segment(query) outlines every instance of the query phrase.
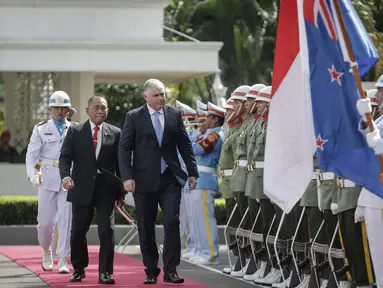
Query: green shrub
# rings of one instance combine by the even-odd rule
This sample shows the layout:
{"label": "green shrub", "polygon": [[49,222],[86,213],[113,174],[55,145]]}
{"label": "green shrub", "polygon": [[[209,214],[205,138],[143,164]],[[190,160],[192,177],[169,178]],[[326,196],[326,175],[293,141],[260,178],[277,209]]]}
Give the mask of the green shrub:
{"label": "green shrub", "polygon": [[[11,196],[0,196],[0,225],[32,225],[37,224],[37,197]],[[218,225],[224,225],[226,222],[224,207],[225,202],[224,199],[215,199],[215,213]],[[126,224],[126,222],[118,212],[115,212],[115,222],[117,225]],[[157,224],[162,224],[162,213],[160,209],[157,218]],[[133,217],[135,217],[134,209],[128,209]],[[95,224],[96,222],[96,217],[94,217],[92,223]]]}

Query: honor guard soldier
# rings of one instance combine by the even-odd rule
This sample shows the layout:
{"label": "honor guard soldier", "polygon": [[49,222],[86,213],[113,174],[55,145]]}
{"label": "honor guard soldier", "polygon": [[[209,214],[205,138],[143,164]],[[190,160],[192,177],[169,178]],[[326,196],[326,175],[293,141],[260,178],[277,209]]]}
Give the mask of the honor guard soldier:
{"label": "honor guard soldier", "polygon": [[67,192],[63,189],[59,173],[58,162],[61,147],[69,126],[73,124],[65,119],[71,105],[70,97],[64,91],[56,91],[49,97],[49,108],[52,115],[51,119],[41,122],[34,127],[27,150],[26,157],[26,167],[28,179],[34,186],[39,187],[38,200],[38,213],[37,217],[38,225],[37,227],[39,243],[43,250],[42,263],[43,270],[48,271],[53,270],[52,250],[51,249],[53,229],[56,223],[58,229],[58,243],[56,252],[59,257],[58,270],[59,273],[69,273],[67,260],[69,256],[70,249],[71,211],[71,205],[67,200]]}
{"label": "honor guard soldier", "polygon": [[[326,172],[320,169],[314,174],[317,174],[317,180],[318,190],[317,194],[318,200],[318,208],[323,214],[324,221],[320,234],[314,243],[329,245],[331,242],[332,238],[337,222],[337,217],[333,215],[331,209],[330,209],[332,201],[332,192],[335,186],[334,173],[330,172]],[[323,269],[323,270],[320,276],[320,288],[326,288],[330,274],[329,266]],[[340,259],[333,258],[332,261],[336,270],[342,269],[343,265],[343,261]],[[337,236],[334,240],[334,248],[341,248],[338,233]],[[344,276],[337,278],[341,281],[345,280]]]}
{"label": "honor guard soldier", "polygon": [[[201,249],[201,243],[199,243],[200,239],[197,236],[198,229],[195,215],[196,215],[193,205],[192,198],[192,194],[190,194],[190,210],[191,216],[189,220],[189,224],[191,224],[190,231],[192,231],[192,240],[191,249],[189,249],[182,254],[182,258],[185,259],[199,258],[199,256]],[[197,121],[200,129],[193,133],[191,138],[192,144],[196,141],[201,141],[205,134],[207,129],[206,124],[207,112],[207,105],[197,100],[197,107],[206,108],[206,110],[202,110],[201,108],[197,108]]]}
{"label": "honor guard soldier", "polygon": [[[264,285],[271,285],[280,282],[281,273],[275,262],[269,273],[267,270],[270,263],[269,255],[268,255],[265,241],[267,237],[275,211],[274,206],[269,199],[264,193],[263,183],[264,173],[264,161],[266,138],[268,119],[268,110],[271,98],[272,86],[267,86],[260,90],[256,99],[257,103],[256,124],[256,129],[250,139],[250,150],[254,150],[254,151],[249,159],[248,170],[255,179],[253,185],[255,189],[255,194],[252,195],[260,204],[262,224],[263,243],[263,247],[257,251],[258,259],[260,263],[258,270],[250,278],[256,283],[261,283]],[[274,227],[278,226],[274,223]],[[271,246],[270,249],[274,250]]]}
{"label": "honor guard soldier", "polygon": [[[180,233],[182,249],[181,254],[185,254],[191,252],[194,247],[195,249],[194,241],[195,243],[194,235],[192,227],[192,216],[191,209],[192,207],[190,197],[189,183],[186,183],[184,187],[181,190],[182,194],[181,198],[180,213]],[[182,118],[190,139],[193,132],[190,130],[189,119],[193,119],[197,116],[197,112],[189,106],[177,100],[176,101],[176,107],[180,109],[182,114]],[[179,152],[178,151],[178,155],[181,166],[184,171],[187,172],[185,164]]]}
{"label": "honor guard soldier", "polygon": [[[228,125],[228,130],[226,135],[224,141],[221,152],[219,164],[220,172],[222,179],[220,187],[221,194],[223,199],[225,199],[225,211],[226,219],[229,220],[234,208],[236,203],[232,192],[230,188],[230,180],[232,175],[234,163],[234,158],[233,143],[235,143],[239,133],[242,121],[240,119],[236,114],[234,107],[234,102],[231,98],[227,100],[226,106],[225,121]],[[234,255],[238,255],[238,251],[234,234],[230,234],[226,239],[229,250],[233,251]],[[229,274],[232,272],[230,267],[227,272]],[[237,226],[238,226],[240,219],[237,219]]]}
{"label": "honor guard soldier", "polygon": [[[355,221],[360,222],[364,221],[367,229],[370,250],[374,268],[376,283],[378,287],[383,287],[383,250],[380,241],[383,231],[383,219],[382,214],[383,204],[383,200],[379,197],[367,190],[363,189],[358,200],[358,206],[355,213]],[[383,101],[383,74],[378,79],[375,85],[376,89],[371,89],[367,91],[368,99],[360,99],[357,103],[357,108],[360,114],[364,118],[360,121],[359,130],[366,138],[368,145],[375,150],[375,154],[379,155],[383,155],[383,142],[381,138],[383,134],[383,119],[382,115]],[[367,128],[366,119],[364,115],[370,111],[375,124],[375,131],[370,133],[369,129]]]}
{"label": "honor guard soldier", "polygon": [[[246,186],[246,183],[239,183],[245,181],[244,177],[247,176],[241,174],[246,174],[245,167],[241,167],[243,173],[237,173],[238,175],[234,177],[235,170],[238,169],[236,158],[238,146],[238,139],[244,130],[243,124],[246,110],[245,108],[246,96],[250,89],[250,86],[246,85],[243,85],[236,88],[231,95],[230,99],[234,100],[233,107],[234,108],[236,117],[241,120],[241,125],[238,129],[232,143],[231,148],[234,154],[234,161],[233,172],[230,181],[230,189],[235,199],[236,203],[234,210],[233,208],[232,216],[230,220],[227,224],[227,228],[234,229],[236,230],[239,226],[242,217],[241,212],[245,211],[247,207],[247,203],[244,194],[245,187],[243,187],[242,193],[238,193],[237,186]],[[237,277],[243,277],[242,266],[246,265],[244,264],[245,257],[243,249],[238,250],[238,254],[244,254],[238,256],[236,263],[232,267],[223,269],[223,273],[228,274]],[[237,238],[235,245],[228,247],[231,248],[238,247],[237,242]]]}
{"label": "honor guard soldier", "polygon": [[[235,158],[235,162],[231,184],[231,188],[237,196],[240,214],[242,223],[240,228],[247,230],[250,230],[250,225],[249,220],[246,214],[246,211],[248,207],[248,198],[245,192],[246,191],[247,173],[247,167],[248,163],[247,158],[250,136],[253,130],[254,123],[256,122],[251,113],[252,108],[254,107],[256,95],[252,94],[259,91],[252,91],[250,86],[250,88],[244,96],[246,100],[243,105],[245,110],[242,117],[244,122],[243,123],[242,129],[237,141],[237,145]],[[237,277],[243,277],[250,263],[251,249],[248,249],[252,246],[244,239],[242,245],[243,249],[243,253],[239,255],[241,259],[242,269],[238,271],[233,271],[230,275]],[[246,258],[250,258],[245,262],[245,266],[243,262]]]}
{"label": "honor guard soldier", "polygon": [[[300,207],[304,207],[304,211],[300,208],[300,215],[295,215],[298,220],[302,213],[304,213],[302,221],[296,231],[297,235],[296,242],[303,243],[309,243],[314,239],[324,218],[323,212],[319,209],[318,198],[318,185],[321,185],[318,182],[317,161],[316,154],[314,154],[313,164],[314,163],[312,178],[305,192],[302,196],[300,203]],[[301,288],[306,288],[310,286],[310,281],[315,281],[314,275],[316,275],[311,266],[312,262],[306,261],[305,256],[310,254],[308,248],[299,259],[301,262],[299,266],[301,270],[301,283],[296,287]],[[316,239],[316,242],[324,244],[327,239],[325,237],[326,234],[323,229]],[[316,257],[316,263],[323,263],[325,260],[324,254],[318,254]]]}
{"label": "honor guard soldier", "polygon": [[[248,203],[249,210],[248,215],[248,227],[244,228],[250,232],[259,210],[259,203],[256,199],[256,176],[253,167],[250,167],[254,152],[256,151],[254,144],[256,139],[256,132],[259,131],[258,127],[264,124],[263,120],[267,119],[267,113],[262,117],[263,110],[258,115],[257,102],[257,98],[261,90],[266,87],[264,84],[256,84],[251,87],[249,91],[245,96],[247,99],[246,105],[250,108],[249,113],[254,120],[253,125],[247,129],[249,129],[250,135],[247,139],[246,147],[247,153],[247,161],[248,163],[246,169],[247,175],[246,180],[245,193]],[[256,259],[254,259],[253,253],[250,253],[250,259],[245,267],[244,279],[250,281],[254,281],[254,276],[257,270]],[[257,224],[252,232],[262,234],[262,225],[261,221],[257,221]],[[257,250],[261,249],[259,241],[255,247]],[[259,217],[257,220],[261,220]]]}
{"label": "honor guard soldier", "polygon": [[350,267],[350,271],[353,284],[357,287],[370,287],[374,282],[374,277],[372,269],[372,265],[368,247],[366,231],[361,223],[355,223],[355,219],[354,217],[358,199],[362,188],[350,180],[338,177],[337,182],[337,188],[335,191],[335,195],[333,198],[337,202],[331,204],[331,209],[334,215],[338,215],[341,243],[343,242],[343,244],[347,260]]}
{"label": "honor guard soldier", "polygon": [[196,234],[200,248],[196,257],[189,258],[193,263],[201,265],[206,264],[217,264],[219,253],[219,242],[217,225],[215,217],[215,208],[214,210],[215,197],[219,191],[219,187],[217,174],[217,170],[220,157],[223,140],[223,135],[222,126],[224,122],[225,109],[208,102],[207,109],[207,116],[205,122],[207,130],[201,139],[196,138],[192,143],[193,149],[195,156],[200,177],[195,190],[191,191],[192,204],[195,212],[194,216],[196,221],[197,230]]}

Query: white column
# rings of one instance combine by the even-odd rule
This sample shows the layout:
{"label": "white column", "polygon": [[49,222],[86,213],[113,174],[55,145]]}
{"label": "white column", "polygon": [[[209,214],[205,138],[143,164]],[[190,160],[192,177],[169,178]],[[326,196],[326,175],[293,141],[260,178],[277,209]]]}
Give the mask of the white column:
{"label": "white column", "polygon": [[71,99],[72,107],[76,109],[77,113],[73,116],[73,120],[78,122],[82,122],[87,121],[88,117],[86,113],[87,102],[89,97],[91,97],[94,93],[94,73],[90,72],[71,72],[67,73],[60,73],[60,80],[59,89],[67,92]]}
{"label": "white column", "polygon": [[4,115],[5,119],[4,128],[9,130],[11,133],[11,140],[13,135],[15,134],[14,108],[15,102],[14,96],[15,97],[14,93],[16,74],[15,72],[4,72],[2,73],[5,86],[4,108]]}

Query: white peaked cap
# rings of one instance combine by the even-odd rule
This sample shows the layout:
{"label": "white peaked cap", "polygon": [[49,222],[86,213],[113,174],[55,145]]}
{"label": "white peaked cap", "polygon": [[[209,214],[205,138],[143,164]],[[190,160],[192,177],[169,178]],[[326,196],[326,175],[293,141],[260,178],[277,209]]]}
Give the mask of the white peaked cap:
{"label": "white peaked cap", "polygon": [[247,100],[246,96],[250,90],[250,86],[246,85],[243,85],[236,88],[231,95],[231,99],[236,100],[240,100],[245,101]]}
{"label": "white peaked cap", "polygon": [[263,84],[256,84],[252,86],[251,87],[249,91],[246,95],[245,97],[248,98],[252,98],[256,99],[261,90],[267,86]]}
{"label": "white peaked cap", "polygon": [[180,108],[183,114],[182,116],[187,118],[194,117],[196,116],[197,112],[197,111],[193,109],[189,106],[188,105],[181,102],[177,100],[176,101],[176,107]]}
{"label": "white peaked cap", "polygon": [[207,111],[207,104],[204,103],[199,100],[197,100],[196,103],[197,109],[201,109],[202,110]]}
{"label": "white peaked cap", "polygon": [[207,115],[215,115],[220,117],[224,117],[226,112],[224,108],[222,108],[210,102],[208,102],[207,107],[208,107],[207,111]]}
{"label": "white peaked cap", "polygon": [[199,108],[197,108],[197,111],[198,119],[205,119],[207,116],[207,111],[203,110]]}

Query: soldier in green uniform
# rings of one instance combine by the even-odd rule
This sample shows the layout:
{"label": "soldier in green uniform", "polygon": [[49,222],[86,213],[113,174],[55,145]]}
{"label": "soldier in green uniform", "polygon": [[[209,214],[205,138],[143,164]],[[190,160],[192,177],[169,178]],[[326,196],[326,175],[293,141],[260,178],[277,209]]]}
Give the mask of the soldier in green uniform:
{"label": "soldier in green uniform", "polygon": [[[251,111],[255,103],[255,95],[252,93],[259,93],[260,89],[251,91],[251,87],[245,97],[246,100],[245,105],[245,112],[242,117],[244,122],[242,126],[241,132],[237,140],[237,147],[235,155],[235,162],[232,179],[231,180],[231,188],[238,200],[239,210],[243,221],[241,228],[250,231],[251,225],[247,216],[246,211],[248,208],[248,200],[245,193],[246,189],[247,175],[248,160],[247,156],[250,137],[252,133],[254,125],[256,121]],[[243,277],[250,263],[250,257],[252,254],[250,249],[246,249],[246,256],[247,260],[242,271],[232,273],[233,276],[238,277]],[[249,244],[246,248],[250,248]]]}
{"label": "soldier in green uniform", "polygon": [[[251,116],[250,112],[254,99],[251,99],[248,103],[246,95],[250,92],[250,87],[246,86],[246,93],[242,96],[233,96],[234,101],[243,107],[244,112],[241,117],[242,119],[242,125],[239,136],[237,137],[233,173],[230,183],[230,189],[233,191],[241,217],[242,226],[238,228],[249,230],[249,224],[248,219],[245,214],[248,207],[248,202],[245,196],[246,182],[247,175],[246,171],[247,161],[247,141],[250,137],[251,129],[255,121],[254,117]],[[241,269],[233,271],[231,275],[235,277],[243,277],[248,263],[246,260],[251,253],[250,245],[246,238],[241,238],[236,240],[239,245],[240,243],[242,248],[239,255],[241,262]]]}
{"label": "soldier in green uniform", "polygon": [[337,178],[337,189],[333,192],[335,192],[334,198],[336,202],[331,204],[331,209],[334,215],[338,214],[341,242],[343,239],[343,245],[350,269],[352,284],[356,285],[356,287],[370,287],[374,282],[374,278],[371,259],[369,253],[366,234],[364,236],[361,222],[355,223],[354,216],[359,196],[362,188],[349,180],[339,177]]}
{"label": "soldier in green uniform", "polygon": [[[241,195],[233,193],[232,184],[233,181],[239,181],[233,177],[235,166],[235,157],[238,143],[237,140],[243,128],[243,114],[245,113],[245,109],[244,104],[246,100],[245,96],[248,92],[251,86],[243,85],[235,89],[232,94],[230,99],[234,101],[233,106],[235,112],[234,117],[238,123],[235,128],[231,137],[231,143],[224,143],[222,150],[230,151],[233,153],[232,164],[229,166],[233,169],[232,171],[222,172],[220,173],[228,173],[226,177],[223,180],[223,185],[227,185],[226,181],[230,181],[229,187],[227,187],[226,191],[229,190],[231,195],[234,196],[236,205],[233,209],[232,214],[231,221],[227,223],[228,227],[237,229],[239,225],[241,218],[241,208],[240,210],[241,202],[243,205],[244,200],[237,197]],[[232,267],[224,268],[222,273],[228,274],[232,274],[233,276],[242,277],[243,275],[242,266],[246,265],[244,262],[245,258],[243,254],[243,256],[237,258],[236,264]],[[233,248],[237,246],[236,242],[229,246],[229,248]],[[237,253],[243,253],[242,250]],[[222,169],[221,165],[219,169]]]}
{"label": "soldier in green uniform", "polygon": [[[324,225],[322,229],[325,234],[321,243],[318,239],[317,243],[330,245],[338,220],[337,216],[332,213],[331,208],[331,203],[337,203],[337,176],[333,173],[320,170],[319,179],[320,183],[319,196],[319,208],[323,211],[324,219]],[[343,259],[336,258],[332,258],[335,271],[338,271],[337,278],[340,287],[349,287],[349,283],[347,283],[346,270],[344,267],[344,263]],[[336,288],[336,284],[333,275],[328,267],[322,272],[321,279],[321,288]],[[342,249],[342,247],[339,236],[339,233],[336,233],[333,244],[333,248]]]}
{"label": "soldier in green uniform", "polygon": [[[270,260],[268,256],[265,241],[267,235],[273,218],[275,213],[275,207],[264,193],[263,185],[264,161],[265,147],[268,116],[268,108],[271,97],[271,86],[267,86],[260,91],[256,99],[257,103],[257,118],[254,131],[249,142],[249,150],[255,152],[249,154],[248,170],[250,171],[249,176],[249,181],[246,188],[252,191],[249,198],[254,199],[259,203],[261,211],[260,230],[263,235],[263,239],[262,248],[257,251],[256,255],[258,258],[259,264],[259,268],[252,276],[252,280],[256,283],[260,283],[266,285],[271,285],[280,282],[281,274],[279,269],[277,266],[269,267]],[[269,248],[273,251],[273,247]],[[278,225],[272,225],[277,227]],[[276,231],[274,231],[274,236]]]}
{"label": "soldier in green uniform", "polygon": [[[257,109],[257,103],[256,99],[263,88],[267,86],[263,84],[256,84],[251,86],[250,90],[246,96],[247,100],[246,104],[249,110],[250,117],[254,118],[253,122],[249,123],[248,130],[250,133],[246,140],[246,156],[247,162],[246,171],[247,173],[245,191],[245,195],[247,199],[249,207],[247,221],[247,227],[243,227],[250,232],[259,210],[259,204],[256,199],[255,196],[254,175],[252,175],[254,169],[249,165],[255,151],[254,141],[256,132],[263,123],[260,113]],[[254,275],[257,270],[256,259],[254,259],[253,253],[249,253],[250,259],[246,262],[244,279],[250,281],[254,281]],[[252,232],[262,234],[262,225],[261,218],[258,218],[257,225]],[[261,243],[256,243],[255,248],[260,250],[261,246]]]}
{"label": "soldier in green uniform", "polygon": [[[238,227],[241,219],[238,208],[234,213],[232,217],[230,218],[236,203],[233,194],[230,189],[230,181],[233,170],[234,162],[234,153],[233,148],[236,138],[238,137],[241,125],[241,119],[237,115],[234,109],[234,100],[228,98],[226,108],[225,120],[228,125],[228,129],[222,148],[219,164],[222,180],[220,190],[225,201],[225,209],[226,219],[230,219],[229,227]],[[232,232],[227,243],[229,250],[233,252],[234,255],[238,256],[238,251],[235,236]],[[230,268],[224,268],[223,272],[227,274],[231,273],[232,269]]]}
{"label": "soldier in green uniform", "polygon": [[[314,154],[314,163],[312,179],[309,184],[306,190],[301,199],[300,204],[301,207],[305,207],[304,216],[297,237],[299,236],[301,238],[297,242],[312,242],[316,235],[324,218],[323,212],[319,209],[318,196],[318,186],[321,183],[318,183],[317,166],[317,161],[316,154]],[[307,253],[307,259],[302,259],[301,265],[299,265],[302,270],[301,283],[296,287],[303,288],[309,287],[310,283],[310,278],[315,285],[317,280],[313,277],[312,279],[312,267],[310,261],[307,261],[310,254],[308,249],[305,253]],[[325,242],[324,238],[326,234],[322,229],[315,242],[323,243]],[[318,254],[316,257],[316,263],[323,263],[325,260],[324,254]]]}

